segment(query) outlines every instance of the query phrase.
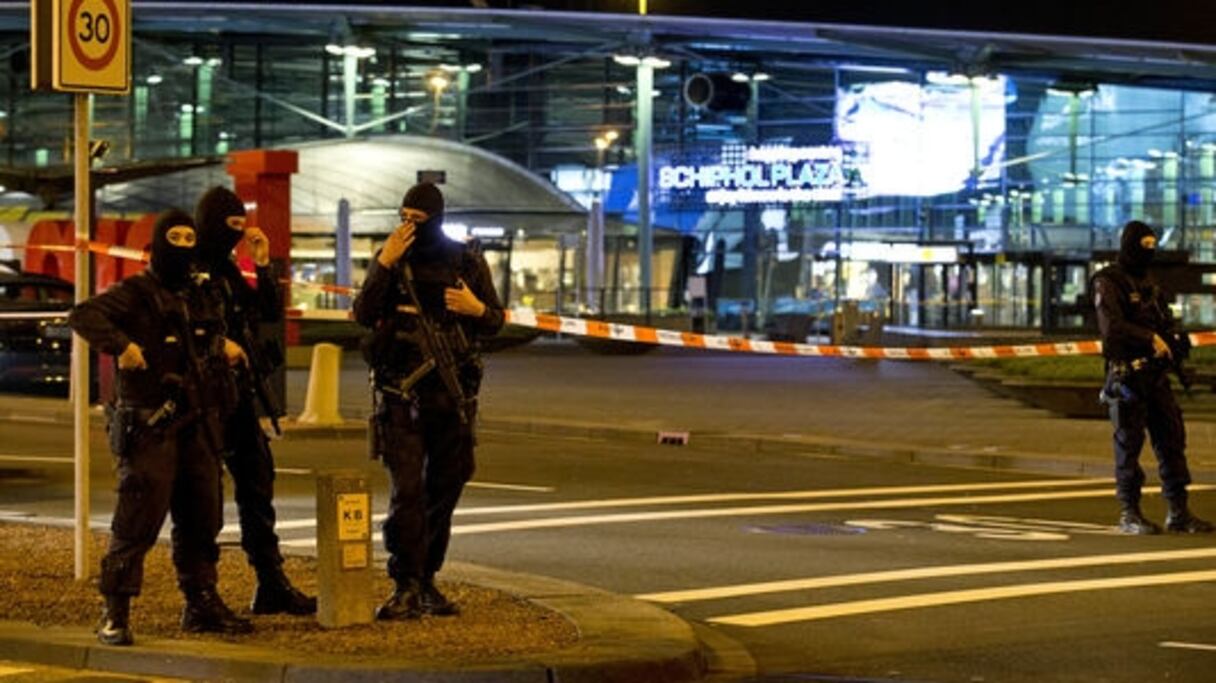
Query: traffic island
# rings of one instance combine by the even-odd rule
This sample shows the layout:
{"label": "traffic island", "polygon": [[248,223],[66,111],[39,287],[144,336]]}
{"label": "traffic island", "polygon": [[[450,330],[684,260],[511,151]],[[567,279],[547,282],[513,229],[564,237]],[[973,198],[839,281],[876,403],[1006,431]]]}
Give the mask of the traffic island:
{"label": "traffic island", "polygon": [[[103,605],[94,581],[74,582],[72,536],[69,529],[6,523],[0,527],[0,659],[137,674],[207,679],[298,681],[612,681],[616,680],[691,681],[704,674],[704,658],[689,626],[660,608],[574,584],[460,564],[438,586],[463,609],[460,615],[325,629],[312,617],[250,615],[248,603],[256,580],[239,549],[223,549],[220,565],[220,594],[235,612],[254,621],[255,633],[239,636],[184,634],[177,625],[183,605],[166,545],[160,544],[147,556],[143,594],[131,602],[135,647],[102,647],[92,635]],[[316,566],[310,558],[289,557],[284,570],[303,591],[316,591]],[[92,558],[101,558],[108,536],[93,534]],[[391,592],[392,583],[378,576],[375,588],[377,600]]]}

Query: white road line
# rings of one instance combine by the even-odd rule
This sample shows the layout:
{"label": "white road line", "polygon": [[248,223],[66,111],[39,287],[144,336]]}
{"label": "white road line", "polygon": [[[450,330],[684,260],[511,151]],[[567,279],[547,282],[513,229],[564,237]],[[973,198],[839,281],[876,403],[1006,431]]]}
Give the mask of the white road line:
{"label": "white road line", "polygon": [[477,488],[514,491],[535,492],[552,492],[556,490],[554,487],[536,486],[513,484],[472,481],[465,485],[471,488]]}
{"label": "white road line", "polygon": [[1162,574],[1096,579],[1049,582],[941,592],[847,602],[805,607],[749,613],[709,618],[709,622],[736,626],[759,627],[829,619],[841,617],[961,604],[1061,594],[1216,581],[1216,569]]}
{"label": "white road line", "polygon": [[915,494],[1064,487],[1114,483],[1112,479],[1089,479],[1041,480],[930,485],[759,492],[740,492],[572,501],[570,502],[457,508],[456,515],[480,515],[571,510],[743,501],[819,499],[880,495],[910,495]]}
{"label": "white road line", "polygon": [[644,594],[633,596],[639,599],[665,603],[683,603],[767,594],[780,592],[875,584],[935,578],[1032,571],[1056,570],[1082,567],[1191,560],[1216,557],[1216,548],[1192,549],[1139,553],[1109,554],[1020,561],[933,566],[778,581]]}
{"label": "white road line", "polygon": [[1169,641],[1159,643],[1159,646],[1164,648],[1181,649],[1216,652],[1216,645],[1208,644],[1192,643]]}
{"label": "white road line", "polygon": [[[902,509],[935,506],[992,504],[1107,497],[1113,494],[1108,488],[1094,490],[940,498],[917,498],[792,505],[778,505],[699,509],[577,516],[462,525],[454,526],[452,533],[457,535],[570,527],[650,521],[742,516],[792,514],[796,513],[884,509]],[[280,545],[305,548],[315,546],[315,539],[300,539],[284,542]],[[1216,485],[1196,485],[1189,488],[1192,492],[1216,489]],[[378,533],[372,540],[379,541]]]}
{"label": "white road line", "polygon": [[9,414],[5,419],[5,421],[44,424],[56,424],[60,422],[60,418],[35,415]]}
{"label": "white road line", "polygon": [[298,475],[305,476],[314,474],[315,470],[304,468],[275,468],[276,474],[293,475]]}
{"label": "white road line", "polygon": [[21,667],[16,667],[0,665],[0,677],[6,677],[33,672],[36,669]]}
{"label": "white road line", "polygon": [[[1074,479],[1070,480],[1037,480],[1017,482],[862,488],[761,493],[744,493],[710,494],[593,500],[557,503],[457,508],[455,515],[498,514],[612,507],[626,507],[701,502],[801,498],[832,498],[853,495],[868,495],[924,493],[965,490],[1067,486],[1110,482],[1102,479]],[[316,525],[316,519],[297,519],[276,523],[276,530],[311,528]],[[237,523],[224,527],[223,531],[228,533],[239,531]],[[378,514],[373,516],[373,522],[382,522],[388,515]],[[302,538],[286,544],[313,545]]]}
{"label": "white road line", "polygon": [[[859,501],[843,503],[824,503],[736,507],[575,516],[464,525],[455,527],[452,532],[457,535],[595,525],[670,520],[759,515],[776,515],[815,512],[913,508],[935,506],[991,504],[1106,497],[1113,494],[1109,488],[1095,490],[997,495]],[[1216,488],[1212,485],[1191,486],[1190,491],[1208,490]]]}
{"label": "white road line", "polygon": [[73,458],[67,458],[60,456],[34,456],[12,455],[0,455],[0,462],[30,462],[60,464],[71,464],[74,462]]}

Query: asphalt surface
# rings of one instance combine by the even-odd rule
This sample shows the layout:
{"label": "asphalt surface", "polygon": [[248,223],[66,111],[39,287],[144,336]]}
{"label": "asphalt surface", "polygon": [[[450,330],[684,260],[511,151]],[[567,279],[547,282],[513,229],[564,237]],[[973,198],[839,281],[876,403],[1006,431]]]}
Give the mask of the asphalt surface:
{"label": "asphalt surface", "polygon": [[[733,354],[660,348],[642,355],[609,356],[592,354],[571,343],[540,340],[524,347],[489,355],[480,399],[486,419],[539,420],[551,423],[607,424],[630,429],[691,431],[694,443],[698,434],[753,434],[765,436],[802,436],[845,443],[1010,454],[1039,454],[1065,460],[1080,459],[1111,462],[1110,424],[1101,420],[1068,420],[995,395],[941,363],[810,358]],[[340,386],[343,417],[357,419],[369,412],[366,366],[356,353],[346,352]],[[1188,455],[1193,466],[1216,466],[1216,421],[1188,421]],[[308,370],[288,372],[288,414],[299,415],[304,405]]]}
{"label": "asphalt surface", "polygon": [[[452,559],[570,580],[649,600],[746,648],[738,680],[1063,681],[1207,681],[1216,662],[1216,575],[1213,537],[1134,538],[1114,535],[1110,482],[922,466],[806,454],[745,454],[686,447],[613,443],[579,438],[539,438],[492,432],[484,434],[478,472],[458,511]],[[311,552],[313,468],[359,466],[375,472],[380,465],[364,460],[359,441],[287,441],[278,448],[281,533],[289,552]],[[3,508],[62,518],[71,516],[70,467],[67,463],[31,463],[23,478],[5,481]],[[45,429],[6,426],[6,442],[53,458],[56,435]],[[110,508],[108,476],[103,462],[95,470],[94,521],[104,525]],[[1193,496],[1199,509],[1216,509],[1216,494],[1204,489]],[[384,476],[375,476],[376,510],[385,500]],[[1150,494],[1145,507],[1152,516],[1163,516],[1161,502]],[[802,585],[758,586],[776,581],[804,581]],[[912,575],[890,575],[894,570],[920,570]],[[708,588],[709,594],[670,594]]]}
{"label": "asphalt surface", "polygon": [[[1111,482],[1013,471],[931,467],[886,458],[829,454],[811,446],[773,452],[710,446],[705,434],[803,434],[860,443],[1033,453],[1103,464],[1109,437],[1105,423],[1061,420],[989,394],[939,365],[655,353],[639,357],[595,357],[561,346],[492,356],[483,403],[487,418],[541,419],[553,423],[613,425],[640,430],[685,429],[692,433],[688,447],[585,436],[541,436],[483,429],[476,477],[458,509],[451,560],[549,576],[642,598],[687,619],[729,655],[723,679],[757,681],[1210,681],[1216,666],[1216,536],[1123,537],[1112,532],[1116,509]],[[0,510],[62,520],[71,516],[70,432],[46,425],[5,422],[0,458],[7,474],[0,492]],[[312,552],[314,469],[357,467],[375,473],[374,508],[382,512],[387,493],[379,465],[366,459],[363,441],[352,431],[347,437],[286,441],[278,443],[280,531],[288,552]],[[113,503],[104,443],[95,430],[94,520],[104,526]],[[365,375],[355,362],[343,374],[343,412],[350,418],[365,410]],[[1212,449],[1203,424],[1190,424],[1192,462],[1205,467]],[[1197,485],[1193,507],[1210,518],[1216,515],[1216,492]],[[1159,520],[1165,512],[1154,491],[1146,490],[1145,512]],[[293,372],[289,405],[302,404],[300,372]],[[235,512],[229,505],[227,542],[236,543]]]}

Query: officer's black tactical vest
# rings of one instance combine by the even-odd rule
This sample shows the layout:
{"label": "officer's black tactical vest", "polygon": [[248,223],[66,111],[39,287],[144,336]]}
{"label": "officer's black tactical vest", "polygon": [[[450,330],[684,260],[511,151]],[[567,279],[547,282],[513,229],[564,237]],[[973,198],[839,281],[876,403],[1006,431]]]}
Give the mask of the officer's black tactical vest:
{"label": "officer's black tactical vest", "polygon": [[134,288],[151,314],[143,318],[150,322],[146,328],[124,330],[131,340],[142,348],[144,358],[148,366],[146,370],[117,370],[116,396],[121,402],[135,406],[158,407],[170,397],[164,381],[167,375],[189,376],[187,346],[183,335],[191,334],[190,344],[196,353],[211,358],[217,357],[223,327],[216,311],[199,311],[178,294],[168,291],[145,271],[126,280],[127,285]]}
{"label": "officer's black tactical vest", "polygon": [[[430,253],[424,255],[416,252],[407,255],[413,279],[413,284],[424,313],[436,326],[441,333],[452,334],[457,326],[463,326],[466,336],[474,345],[465,361],[472,361],[477,357],[472,327],[461,316],[448,310],[445,301],[445,289],[457,287],[457,282],[463,279],[466,284],[473,278],[477,266],[478,246],[475,242],[464,244],[446,240],[443,244]],[[386,322],[377,328],[364,343],[363,350],[365,359],[380,379],[389,380],[406,376],[425,361],[421,350],[402,338],[416,331],[417,319],[415,314],[402,312],[399,307],[411,306],[412,302],[405,284],[405,270],[400,263],[392,271],[394,279],[393,304],[398,310],[391,311]],[[417,389],[422,392],[443,390],[433,374],[422,381]]]}
{"label": "officer's black tactical vest", "polygon": [[[1124,319],[1132,323],[1163,334],[1166,330],[1167,321],[1164,316],[1158,287],[1147,277],[1135,278],[1117,263],[1106,267],[1096,273],[1091,280],[1091,291],[1097,296],[1096,281],[1101,277],[1113,283],[1119,291],[1118,303]],[[1104,355],[1107,359],[1128,361],[1144,356],[1142,350],[1125,346],[1120,339],[1104,340]],[[1126,340],[1130,342],[1140,340]]]}

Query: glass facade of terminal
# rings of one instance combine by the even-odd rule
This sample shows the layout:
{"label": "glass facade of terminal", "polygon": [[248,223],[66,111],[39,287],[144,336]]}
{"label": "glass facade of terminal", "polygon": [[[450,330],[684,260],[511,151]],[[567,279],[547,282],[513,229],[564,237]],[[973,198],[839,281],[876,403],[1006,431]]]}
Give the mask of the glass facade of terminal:
{"label": "glass facade of terminal", "polygon": [[[729,46],[666,53],[654,83],[654,221],[658,238],[651,310],[686,310],[702,276],[721,322],[823,315],[851,299],[895,325],[941,328],[984,327],[1067,328],[1080,324],[1078,297],[1084,293],[1094,253],[1116,248],[1121,225],[1136,217],[1160,229],[1163,249],[1188,253],[1192,263],[1216,263],[1216,106],[1209,92],[1077,80],[1064,74],[979,73],[967,76],[896,62],[806,59],[780,54],[727,58]],[[611,313],[641,310],[637,285],[637,168],[633,144],[636,70],[612,45],[546,48],[543,38],[509,43],[417,30],[408,41],[360,35],[357,49],[313,34],[294,35],[288,22],[259,34],[147,29],[136,34],[131,97],[95,97],[95,135],[112,143],[107,161],[223,155],[230,151],[327,139],[404,133],[443,137],[498,154],[549,180],[588,207],[601,198],[606,212],[606,272],[600,293],[581,287],[585,245],[569,226],[510,233],[512,254],[494,258],[512,284],[511,303],[572,310],[582,305]],[[19,169],[69,163],[70,97],[28,91],[28,37],[20,31],[0,35],[0,164]],[[300,236],[299,271],[324,280],[332,247],[323,228]],[[1178,299],[1188,322],[1216,324],[1212,296],[1190,293]],[[696,107],[684,91],[696,74],[710,74],[717,97],[709,107]],[[620,136],[596,147],[609,130]]]}

